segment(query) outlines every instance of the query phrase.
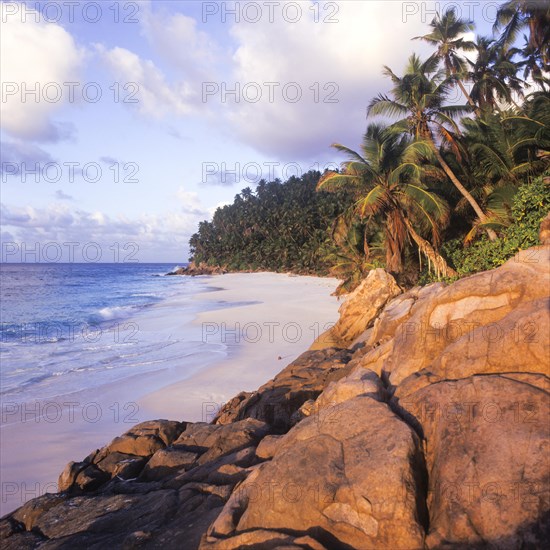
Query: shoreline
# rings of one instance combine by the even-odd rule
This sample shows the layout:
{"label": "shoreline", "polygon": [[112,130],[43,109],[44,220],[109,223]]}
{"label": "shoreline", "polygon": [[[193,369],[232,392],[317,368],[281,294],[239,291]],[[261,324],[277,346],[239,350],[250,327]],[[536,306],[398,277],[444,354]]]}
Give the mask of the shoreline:
{"label": "shoreline", "polygon": [[[69,461],[80,460],[139,422],[159,418],[194,421],[210,421],[218,407],[241,391],[254,390],[271,378],[307,348],[316,337],[310,327],[317,323],[321,326],[337,319],[338,300],[330,294],[339,282],[335,279],[269,273],[229,274],[192,298],[209,305],[190,320],[184,315],[183,321],[170,315],[178,301],[178,296],[156,306],[140,322],[141,328],[168,331],[183,331],[188,339],[208,343],[208,350],[196,350],[181,368],[170,368],[134,375],[87,390],[83,390],[43,401],[38,400],[16,411],[2,410],[1,438],[2,492],[0,517],[32,498],[56,490],[58,476]],[[231,339],[230,330],[247,329],[240,337]],[[251,331],[258,327],[263,330],[259,338]],[[213,351],[213,344],[220,344],[219,351]],[[296,327],[301,328],[301,337],[297,338]]]}
{"label": "shoreline", "polygon": [[[202,327],[203,336],[210,343],[221,343],[228,346],[228,356],[222,361],[213,364],[190,377],[145,396],[140,402],[151,418],[164,414],[171,418],[179,416],[191,421],[209,422],[222,405],[241,391],[253,391],[273,377],[283,368],[304,352],[327,327],[337,320],[339,303],[336,297],[329,295],[339,283],[338,279],[262,272],[252,274],[244,273],[224,274],[224,280],[228,281],[227,287],[208,299],[225,299],[231,307],[200,312],[192,324]],[[241,294],[245,291],[241,286],[248,277],[254,277],[256,285],[249,296],[251,300],[243,303]],[[306,296],[295,282],[300,281],[310,291]],[[288,305],[280,306],[281,301],[284,297],[283,291],[287,292]],[[213,375],[216,381],[215,388],[210,388]],[[262,296],[269,296],[270,300],[257,301]],[[185,402],[181,402],[181,395],[186,395]],[[277,286],[273,284],[273,279],[279,279]],[[250,370],[250,365],[258,365],[254,370]],[[316,299],[322,299],[318,304],[314,303]]]}

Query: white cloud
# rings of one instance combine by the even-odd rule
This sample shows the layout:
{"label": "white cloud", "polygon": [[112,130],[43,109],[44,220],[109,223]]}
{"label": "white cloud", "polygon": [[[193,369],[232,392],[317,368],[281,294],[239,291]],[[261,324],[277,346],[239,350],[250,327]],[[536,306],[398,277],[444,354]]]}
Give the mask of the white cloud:
{"label": "white cloud", "polygon": [[137,108],[141,114],[155,118],[160,118],[166,115],[183,115],[190,114],[195,94],[192,88],[188,83],[181,81],[174,84],[168,83],[162,71],[157,68],[153,61],[141,59],[138,55],[124,48],[116,47],[109,50],[102,45],[96,45],[96,50],[111,72],[121,82],[128,86],[127,90],[129,94],[128,100],[134,102]]}
{"label": "white cloud", "polygon": [[[101,46],[96,46],[104,60],[118,79],[139,84],[139,109],[142,114],[156,118],[172,115],[184,116],[199,113],[206,116],[214,114],[217,131],[234,137],[264,154],[287,161],[309,160],[329,153],[330,142],[338,141],[353,145],[359,142],[366,125],[366,108],[373,96],[391,87],[382,75],[382,66],[387,63],[399,73],[412,51],[428,52],[428,46],[420,42],[411,43],[411,38],[427,32],[422,18],[412,18],[404,24],[401,3],[378,0],[363,2],[319,2],[317,23],[312,7],[314,2],[300,3],[302,15],[295,24],[282,17],[284,4],[292,3],[285,0],[276,11],[274,21],[266,16],[254,24],[229,18],[225,26],[216,21],[199,29],[196,19],[180,13],[169,13],[161,6],[145,3],[141,22],[143,33],[165,67],[176,69],[176,78],[171,81],[155,62],[141,58],[135,53],[119,47],[108,50]],[[219,91],[202,101],[204,82],[212,83]],[[240,86],[239,102],[232,94],[223,95],[223,85],[230,89]],[[296,88],[290,83],[296,83],[302,95],[299,101],[291,102]],[[276,83],[272,99],[269,86],[263,83]],[[260,101],[254,101],[258,89],[262,95]],[[247,85],[248,99],[242,93]]]}
{"label": "white cloud", "polygon": [[[6,250],[17,251],[9,257],[4,257],[2,261],[18,261],[24,244],[28,247],[35,247],[35,243],[39,243],[39,251],[54,242],[68,254],[69,247],[63,243],[79,243],[76,251],[81,250],[88,243],[97,243],[104,254],[103,260],[107,261],[112,255],[112,248],[116,242],[122,247],[128,243],[135,243],[141,252],[137,256],[140,262],[155,261],[186,261],[188,254],[188,238],[195,232],[199,222],[209,217],[209,211],[203,207],[196,193],[186,191],[181,187],[176,195],[181,204],[172,210],[155,214],[144,213],[134,218],[129,218],[123,215],[111,216],[99,211],[90,212],[72,209],[64,202],[55,202],[44,208],[20,207],[1,205],[2,228],[6,230],[2,235],[2,250],[4,256]],[[15,247],[6,243],[15,243]]]}
{"label": "white cloud", "polygon": [[[381,75],[382,65],[389,65],[397,72],[401,71],[412,51],[425,51],[425,45],[410,42],[411,37],[424,33],[427,27],[419,20],[402,23],[401,3],[379,1],[357,2],[338,2],[337,23],[315,22],[311,11],[303,7],[303,15],[297,23],[291,24],[279,17],[271,24],[266,18],[255,24],[242,22],[233,26],[231,33],[238,45],[233,59],[235,80],[243,86],[247,83],[277,82],[275,100],[270,103],[267,91],[257,103],[242,101],[237,104],[229,103],[226,118],[242,140],[263,152],[292,160],[312,157],[327,149],[333,140],[351,144],[358,143],[366,125],[366,108],[372,97],[390,87]],[[303,99],[295,103],[285,100],[281,92],[284,85],[291,82],[299,83]],[[319,96],[315,98],[314,91],[309,88],[319,82]],[[322,7],[336,2],[321,2],[321,14],[329,14]],[[332,98],[337,103],[328,103],[330,93],[335,90],[339,90]],[[323,90],[323,86],[330,82],[336,83]]]}
{"label": "white cloud", "polygon": [[[315,2],[301,2],[301,15],[295,24],[281,15],[295,13],[284,9],[284,5],[297,3],[283,0],[274,11],[275,17],[271,22],[266,9],[260,21],[251,23],[242,18],[238,24],[229,16],[225,25],[215,20],[203,26],[209,33],[199,30],[195,19],[182,14],[170,14],[147,3],[142,22],[143,31],[155,51],[186,80],[183,84],[171,85],[151,61],[145,61],[127,51],[111,50],[108,55],[112,68],[139,83],[144,89],[142,112],[146,114],[188,114],[192,112],[213,113],[218,128],[267,155],[293,161],[311,159],[328,152],[331,141],[358,143],[366,125],[366,107],[373,96],[390,87],[381,74],[384,63],[400,72],[412,50],[427,52],[428,47],[420,42],[411,43],[411,38],[425,32],[426,27],[419,17],[404,23],[401,3],[388,1],[348,2],[321,1],[315,12],[310,9]],[[218,91],[201,103],[204,82],[210,82]],[[303,97],[297,102],[291,102],[296,87],[291,84],[296,82]],[[229,90],[240,88],[237,102],[234,95],[223,93],[224,86]],[[263,83],[277,83],[272,88],[274,95],[270,97],[270,86]],[[255,97],[259,90],[262,98],[256,102]]]}
{"label": "white cloud", "polygon": [[[0,55],[2,90],[2,100],[0,106],[1,128],[14,137],[35,140],[57,140],[67,137],[67,129],[54,124],[50,117],[70,98],[65,82],[79,82],[78,75],[84,56],[83,51],[77,47],[71,34],[59,25],[42,21],[37,22],[32,15],[32,9],[26,8],[28,13],[25,23],[20,16],[8,15],[3,11],[7,8],[3,3],[0,7],[1,24],[0,39]],[[39,92],[38,102],[32,94],[24,95],[24,92],[35,88]],[[44,94],[50,100],[44,99]]]}
{"label": "white cloud", "polygon": [[205,111],[205,105],[202,101],[202,82],[212,80],[216,73],[215,64],[222,61],[221,52],[212,36],[197,29],[197,20],[181,13],[167,13],[161,4],[157,4],[154,11],[150,2],[146,2],[141,5],[140,20],[143,34],[158,57],[170,67],[175,76],[171,79],[150,59],[144,59],[130,50],[120,47],[109,49],[100,44],[96,44],[96,50],[110,71],[118,80],[130,83],[136,83],[139,89],[136,95],[138,111],[143,115],[158,119],[167,116],[183,116],[192,114],[200,110]]}
{"label": "white cloud", "polygon": [[36,165],[42,165],[53,161],[52,157],[45,151],[39,147],[26,141],[15,140],[11,141],[0,142],[0,147],[2,155],[0,166],[0,173],[12,174],[16,174],[26,170],[36,170]]}
{"label": "white cloud", "polygon": [[180,186],[176,194],[177,199],[181,202],[182,206],[182,210],[187,213],[198,213],[203,214],[204,212],[199,196],[197,192],[190,191],[186,191],[183,187]]}
{"label": "white cloud", "polygon": [[161,8],[157,11],[153,11],[150,4],[144,4],[141,21],[144,34],[156,52],[164,59],[174,66],[188,78],[197,81],[204,79],[206,74],[212,71],[219,58],[220,50],[212,36],[197,29],[197,21],[193,18],[180,13],[168,14]]}

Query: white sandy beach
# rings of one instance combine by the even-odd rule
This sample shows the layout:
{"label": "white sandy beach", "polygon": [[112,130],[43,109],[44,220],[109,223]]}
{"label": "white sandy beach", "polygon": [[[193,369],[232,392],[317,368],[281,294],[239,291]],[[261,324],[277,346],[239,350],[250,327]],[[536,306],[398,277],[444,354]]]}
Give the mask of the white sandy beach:
{"label": "white sandy beach", "polygon": [[211,343],[223,343],[229,346],[229,357],[201,371],[187,379],[151,394],[140,400],[140,406],[151,417],[183,418],[193,421],[210,421],[217,408],[241,391],[253,391],[267,381],[309,347],[316,337],[337,320],[338,300],[331,295],[338,283],[336,279],[301,277],[267,273],[252,274],[228,274],[219,279],[219,284],[224,290],[206,295],[206,299],[226,301],[228,307],[201,313],[193,324],[200,328],[203,341]]}
{"label": "white sandy beach", "polygon": [[210,421],[218,407],[241,391],[255,390],[308,348],[315,338],[337,319],[339,303],[331,294],[338,284],[336,279],[291,276],[283,274],[259,273],[255,274],[229,274],[208,279],[208,284],[221,289],[196,295],[196,300],[211,302],[211,308],[199,314],[192,321],[184,315],[178,316],[178,298],[154,306],[138,320],[142,332],[153,331],[168,338],[173,335],[208,344],[203,351],[198,346],[180,368],[163,370],[133,377],[87,392],[56,397],[43,403],[9,411],[4,408],[0,434],[0,456],[2,491],[1,516],[31,498],[55,490],[58,476],[69,460],[80,460],[138,422],[156,418],[195,421]]}

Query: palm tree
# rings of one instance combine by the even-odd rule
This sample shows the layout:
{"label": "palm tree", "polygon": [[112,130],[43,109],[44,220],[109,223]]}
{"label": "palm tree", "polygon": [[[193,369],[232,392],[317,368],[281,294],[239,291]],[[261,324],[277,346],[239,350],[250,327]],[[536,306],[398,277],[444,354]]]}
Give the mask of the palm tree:
{"label": "palm tree", "polygon": [[[474,191],[475,198],[483,205],[484,210],[487,214],[487,220],[482,223],[479,219],[475,222],[465,238],[466,243],[470,242],[476,235],[478,231],[489,228],[502,231],[510,224],[512,200],[520,181],[514,170],[516,163],[513,153],[513,135],[503,123],[503,115],[496,113],[482,117],[474,118],[465,118],[462,122],[464,130],[459,140],[462,157],[462,166],[464,177],[477,184]],[[465,201],[461,199],[456,206],[456,213],[461,212],[466,206]]]}
{"label": "palm tree", "polygon": [[[326,172],[318,183],[317,189],[331,192],[346,189],[355,193],[356,199],[354,210],[361,218],[380,218],[383,229],[387,271],[400,274],[403,270],[403,257],[407,238],[411,238],[415,243],[420,253],[428,259],[429,265],[433,265],[438,276],[455,276],[455,272],[437,252],[435,248],[440,242],[440,228],[448,219],[449,209],[444,200],[421,183],[422,168],[408,161],[409,148],[411,144],[410,137],[405,134],[398,135],[377,124],[370,124],[364,136],[360,154],[338,143],[332,146],[347,154],[350,159],[342,164],[342,172]],[[430,232],[432,239],[432,244],[422,237],[418,231]]]}
{"label": "palm tree", "polygon": [[520,32],[527,28],[529,32],[527,43],[529,51],[540,59],[543,70],[550,71],[550,3],[546,0],[508,0],[498,9],[493,29],[495,33],[503,29],[499,42],[501,45],[512,46]]}
{"label": "palm tree", "polygon": [[[443,142],[447,142],[453,148],[457,148],[451,127],[455,135],[460,133],[454,118],[469,111],[466,106],[444,105],[450,85],[449,79],[445,78],[443,73],[437,70],[438,62],[436,58],[431,57],[423,63],[414,53],[410,58],[404,76],[399,78],[389,67],[384,66],[384,74],[390,78],[394,85],[392,92],[394,99],[382,94],[372,100],[367,113],[374,115],[386,115],[392,117],[404,117],[392,126],[396,132],[409,131],[417,141],[416,149],[426,156],[432,154],[454,185],[471,206],[482,223],[487,220],[487,216],[473,196],[463,185],[442,155],[434,134]],[[490,240],[496,240],[497,236],[493,229],[486,228]]]}
{"label": "palm tree", "polygon": [[510,147],[510,153],[514,159],[514,173],[524,178],[532,179],[546,172],[550,167],[550,98],[546,92],[535,92],[526,97],[521,114],[502,117],[502,124],[512,135]]}
{"label": "palm tree", "polygon": [[513,98],[513,91],[520,98],[523,94],[523,82],[517,76],[518,65],[512,60],[518,50],[514,48],[508,48],[487,37],[477,37],[475,47],[477,54],[475,62],[468,60],[471,69],[468,76],[473,82],[471,97],[479,107],[481,114],[491,114],[495,109],[500,111],[499,102],[503,102],[514,105],[519,109]]}
{"label": "palm tree", "polygon": [[[535,93],[527,98],[520,112],[513,109],[503,112],[486,113],[484,117],[466,118],[462,121],[463,131],[461,136],[456,139],[460,149],[462,172],[469,182],[475,185],[473,193],[475,197],[482,205],[489,219],[484,223],[477,222],[467,236],[466,241],[474,237],[478,230],[490,227],[496,230],[504,230],[512,220],[511,214],[512,200],[520,184],[544,173],[550,167],[550,99],[547,94]],[[464,199],[457,204],[457,211],[462,210],[467,204]]]}
{"label": "palm tree", "polygon": [[428,34],[413,38],[425,41],[438,48],[434,56],[445,68],[447,77],[453,77],[456,81],[460,89],[470,105],[475,108],[475,104],[464,86],[462,79],[467,72],[467,67],[465,59],[459,55],[459,51],[471,51],[476,48],[473,42],[465,40],[462,35],[474,29],[473,23],[457,17],[454,8],[447,10],[443,16],[436,15],[430,24],[432,31]]}
{"label": "palm tree", "polygon": [[540,52],[529,44],[528,38],[524,36],[525,40],[524,48],[516,50],[522,55],[523,59],[517,63],[518,67],[523,68],[523,77],[525,81],[530,77],[537,84],[541,87],[542,91],[546,91],[546,87],[550,88],[550,79],[548,74],[543,67],[540,61]]}
{"label": "palm tree", "polygon": [[[342,281],[333,294],[337,296],[353,291],[367,275],[369,271],[381,265],[379,260],[383,252],[383,243],[374,240],[380,233],[376,227],[368,226],[362,221],[358,219],[353,210],[349,209],[336,218],[333,224],[331,232],[331,241],[328,245],[327,258],[331,263],[330,274],[338,278]],[[373,236],[372,229],[376,232]]]}

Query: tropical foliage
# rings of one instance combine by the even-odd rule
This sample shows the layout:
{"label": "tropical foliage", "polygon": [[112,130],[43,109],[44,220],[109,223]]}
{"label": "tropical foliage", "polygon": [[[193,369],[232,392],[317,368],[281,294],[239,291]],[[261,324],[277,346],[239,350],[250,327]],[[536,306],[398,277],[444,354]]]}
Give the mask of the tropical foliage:
{"label": "tropical foliage", "polygon": [[284,183],[277,180],[271,182],[261,181],[254,192],[248,187],[235,197],[233,204],[218,208],[211,221],[201,222],[197,233],[192,236],[190,242],[193,262],[224,267],[229,270],[253,270],[292,271],[303,273],[327,274],[332,264],[326,257],[337,253],[337,248],[331,237],[331,232],[336,219],[350,206],[351,202],[344,194],[330,195],[326,193],[316,193],[316,186],[321,174],[312,170],[300,178],[292,177]]}
{"label": "tropical foliage", "polygon": [[[541,177],[533,182],[520,186],[512,200],[511,218],[512,222],[503,232],[501,238],[495,242],[491,242],[484,238],[479,239],[469,247],[463,247],[460,239],[451,240],[442,247],[455,266],[459,275],[465,275],[497,267],[501,265],[519,251],[537,245],[540,224],[550,209],[550,185],[544,184]],[[529,262],[529,257],[524,260]],[[428,274],[427,280],[431,279]]]}
{"label": "tropical foliage", "polygon": [[[425,184],[430,178],[424,167],[410,162],[411,155],[415,156],[415,142],[406,134],[399,135],[379,125],[370,124],[365,134],[360,154],[339,144],[334,144],[335,148],[348,154],[351,159],[342,165],[342,173],[328,171],[320,180],[316,189],[330,191],[346,190],[353,192],[355,200],[354,209],[359,219],[373,218],[383,233],[386,269],[395,273],[402,273],[406,240],[411,239],[416,245],[420,255],[433,265],[438,275],[451,276],[454,272],[434,249],[441,243],[440,229],[449,219],[449,205],[433,190]],[[424,228],[431,238],[431,243],[419,235],[414,226]],[[369,255],[368,243],[364,246],[365,256]]]}
{"label": "tropical foliage", "polygon": [[[235,269],[270,269],[334,274],[343,280],[340,291],[349,291],[374,267],[383,266],[404,285],[435,279],[452,278],[499,265],[520,249],[537,243],[538,225],[550,207],[548,176],[550,165],[550,3],[527,0],[510,0],[500,5],[491,37],[468,38],[475,28],[473,23],[460,18],[452,8],[434,17],[424,35],[415,38],[433,46],[433,54],[424,60],[412,53],[402,74],[386,66],[382,69],[389,82],[389,92],[379,94],[369,102],[367,128],[358,150],[338,143],[332,146],[347,157],[338,170],[310,174],[285,182],[262,182],[254,192],[245,189],[232,205],[218,210],[211,222],[203,222],[191,241],[194,259]],[[462,101],[452,101],[458,92]]]}

